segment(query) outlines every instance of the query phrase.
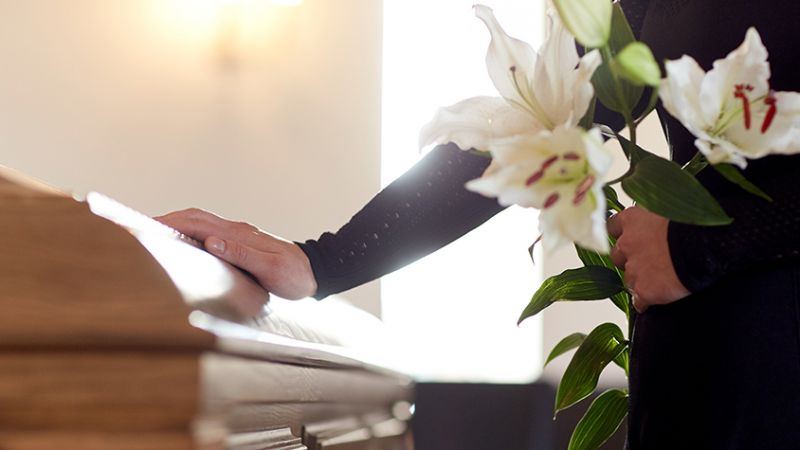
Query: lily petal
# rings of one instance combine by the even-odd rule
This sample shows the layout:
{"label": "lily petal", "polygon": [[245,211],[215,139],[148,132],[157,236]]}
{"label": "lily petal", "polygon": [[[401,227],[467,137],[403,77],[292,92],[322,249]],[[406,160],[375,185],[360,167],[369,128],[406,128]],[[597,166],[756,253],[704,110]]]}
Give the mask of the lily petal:
{"label": "lily petal", "polygon": [[768,54],[757,31],[751,27],[747,32],[744,42],[724,59],[715,61],[712,69],[705,76],[700,86],[700,106],[704,124],[714,124],[719,117],[720,110],[725,110],[728,102],[736,102],[734,95],[736,85],[744,85],[750,88],[749,94],[750,98],[758,98],[767,94],[769,89],[768,80],[770,76],[770,70],[767,60]]}
{"label": "lily petal", "polygon": [[593,50],[581,57],[579,65],[577,70],[570,74],[573,78],[570,84],[573,97],[572,102],[572,110],[573,112],[572,121],[564,122],[569,126],[576,126],[588,110],[595,93],[593,85],[591,83],[591,79],[595,71],[602,63],[602,58],[598,50]]}
{"label": "lily petal", "polygon": [[525,187],[525,181],[536,169],[535,164],[524,164],[526,165],[506,166],[495,165],[492,171],[487,170],[482,177],[465,183],[466,189],[488,197],[496,197],[500,205],[509,206],[516,204],[525,207],[542,208],[544,200]]}
{"label": "lily petal", "polygon": [[441,143],[454,142],[461,150],[475,149],[486,151],[490,150],[493,139],[509,136],[532,130],[538,132],[532,117],[526,112],[511,105],[502,98],[481,96],[467,99],[448,107],[439,109],[431,122],[426,125],[421,131],[419,141],[420,148],[433,143]]}
{"label": "lily petal", "polygon": [[529,84],[527,74],[532,73],[537,56],[531,46],[525,42],[511,37],[505,32],[495,17],[491,8],[484,5],[474,5],[475,15],[485,23],[491,33],[491,40],[486,57],[486,62],[490,77],[497,90],[503,97],[520,105],[525,105],[526,101],[520,94],[519,87],[526,88]]}
{"label": "lily petal", "polygon": [[531,92],[535,93],[538,102],[547,115],[551,123],[572,126],[576,125],[587,111],[594,94],[591,78],[595,71],[603,62],[598,50],[593,50],[579,59],[574,39],[564,27],[556,15],[552,14],[548,16],[548,36],[540,50],[540,57],[535,63],[533,80],[537,84],[531,87]]}
{"label": "lily petal", "polygon": [[[603,144],[602,132],[597,128],[593,128],[586,133],[582,138],[583,144],[586,152],[586,156],[590,166],[596,173],[606,174],[613,164],[613,156]],[[602,189],[602,183],[600,185]]]}
{"label": "lily petal", "polygon": [[716,140],[713,141],[709,139],[696,139],[694,143],[696,148],[706,157],[710,164],[729,163],[736,165],[742,169],[746,168],[747,164],[747,160],[737,152],[731,151],[731,145],[723,141]]}
{"label": "lily petal", "polygon": [[[679,119],[688,128],[701,129],[712,128],[714,120],[707,122],[701,114],[700,87],[705,73],[696,61],[690,57],[685,55],[679,59],[666,62],[665,66],[667,77],[662,81],[659,94],[664,106],[671,115]],[[718,108],[716,116],[720,114]]]}
{"label": "lily petal", "polygon": [[571,86],[564,82],[564,78],[571,75],[578,64],[579,58],[574,39],[562,25],[558,17],[553,14],[548,14],[547,21],[547,37],[539,50],[539,57],[535,62],[531,79],[537,84],[530,86],[530,92],[536,96],[536,101],[546,113],[550,122],[554,124],[565,123],[571,111],[571,102],[564,98],[572,95]]}
{"label": "lily petal", "polygon": [[533,186],[528,186],[527,180],[536,172],[541,169],[544,163],[555,155],[552,149],[550,132],[544,131],[535,135],[522,134],[495,140],[492,147],[493,161],[481,177],[466,184],[467,189],[481,194],[488,197],[497,197],[499,203],[504,206],[518,204],[525,207],[542,208],[552,188],[546,188],[542,191],[542,182]]}
{"label": "lily petal", "polygon": [[564,242],[575,242],[583,247],[607,254],[610,250],[607,236],[605,210],[605,198],[602,192],[602,181],[599,188],[593,188],[587,198],[576,206],[570,201],[571,193],[567,188],[559,194],[567,197],[556,203],[550,208],[542,210],[539,219],[540,227],[546,251],[551,251]]}
{"label": "lily petal", "polygon": [[497,197],[499,203],[506,206],[514,204],[541,209],[540,227],[544,235],[546,249],[552,249],[565,242],[577,242],[585,247],[607,252],[608,246],[605,225],[605,198],[602,190],[604,178],[613,160],[609,150],[603,146],[600,131],[596,129],[586,132],[579,128],[558,127],[551,132],[546,130],[534,135],[518,135],[494,141],[492,147],[493,161],[481,178],[467,183],[467,189],[492,197]]}

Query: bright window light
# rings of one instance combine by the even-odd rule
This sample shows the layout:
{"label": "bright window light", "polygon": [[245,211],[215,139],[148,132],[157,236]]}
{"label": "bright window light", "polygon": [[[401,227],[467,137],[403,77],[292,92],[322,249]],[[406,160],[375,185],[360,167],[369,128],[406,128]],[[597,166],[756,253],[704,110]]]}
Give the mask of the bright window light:
{"label": "bright window light", "polygon": [[[542,363],[541,324],[538,318],[530,319],[517,328],[516,321],[541,278],[540,269],[534,267],[526,250],[538,235],[535,211],[511,208],[453,244],[383,279],[382,286],[383,317],[388,326],[401,336],[407,351],[405,365],[420,380],[516,383],[528,382],[540,376]],[[484,25],[472,13],[473,0],[385,0],[384,9],[382,180],[385,186],[414,164],[422,156],[416,147],[419,130],[433,115],[437,108],[476,95],[497,95],[487,74],[484,59],[490,36]],[[509,34],[538,46],[544,36],[544,2],[487,1]]]}

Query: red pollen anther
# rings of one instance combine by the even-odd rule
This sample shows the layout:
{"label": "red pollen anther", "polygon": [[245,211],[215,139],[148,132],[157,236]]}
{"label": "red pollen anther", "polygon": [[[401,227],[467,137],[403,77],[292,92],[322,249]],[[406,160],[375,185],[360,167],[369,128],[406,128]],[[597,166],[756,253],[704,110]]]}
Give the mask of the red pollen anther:
{"label": "red pollen anther", "polygon": [[573,204],[576,205],[585,199],[586,195],[595,181],[595,177],[593,175],[589,175],[577,186],[575,196],[573,199]]}
{"label": "red pollen anther", "polygon": [[529,177],[526,181],[525,183],[526,187],[530,186],[542,178],[544,174],[544,170],[540,169]]}
{"label": "red pollen anther", "polygon": [[777,112],[777,100],[773,92],[770,92],[764,102],[768,107],[768,109],[761,127],[761,133],[763,134],[767,132],[772,123]]}
{"label": "red pollen anther", "polygon": [[749,99],[744,91],[746,90],[752,90],[752,86],[749,85],[745,86],[740,84],[735,86],[734,97],[741,99],[743,104],[743,112],[744,116],[745,128],[749,130],[751,125],[751,120],[750,103]]}
{"label": "red pollen anther", "polygon": [[541,167],[542,170],[546,170],[548,168],[558,160],[558,156],[553,156],[544,161]]}
{"label": "red pollen anther", "polygon": [[574,161],[580,159],[580,155],[574,152],[569,152],[565,154],[564,153],[563,158],[566,160]]}
{"label": "red pollen anther", "polygon": [[558,193],[553,193],[549,195],[544,204],[543,209],[547,209],[554,205],[558,200],[560,196],[559,195]]}
{"label": "red pollen anther", "polygon": [[526,187],[530,186],[541,179],[544,175],[544,171],[548,168],[558,160],[558,156],[553,156],[544,161],[539,169],[528,178],[525,183]]}

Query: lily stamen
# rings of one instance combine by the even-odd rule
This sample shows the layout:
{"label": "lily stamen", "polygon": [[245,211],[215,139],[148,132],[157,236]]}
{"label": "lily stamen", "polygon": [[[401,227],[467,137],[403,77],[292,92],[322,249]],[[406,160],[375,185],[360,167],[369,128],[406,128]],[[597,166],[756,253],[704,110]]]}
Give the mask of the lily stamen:
{"label": "lily stamen", "polygon": [[556,192],[549,195],[544,204],[543,209],[547,209],[553,206],[559,199],[560,195]]}
{"label": "lily stamen", "polygon": [[560,158],[557,156],[553,156],[544,161],[542,165],[542,170],[546,170],[548,168],[558,160]]}
{"label": "lily stamen", "polygon": [[526,181],[525,183],[526,187],[530,186],[541,179],[544,175],[544,170],[540,169],[529,177]]}
{"label": "lily stamen", "polygon": [[737,84],[735,87],[734,97],[741,99],[743,104],[743,112],[744,118],[745,128],[749,130],[751,126],[751,120],[750,101],[745,91],[752,91],[753,87],[750,85]]}
{"label": "lily stamen", "polygon": [[777,100],[772,90],[764,100],[764,104],[768,106],[768,109],[761,127],[761,133],[765,134],[771,125],[775,116],[777,112]]}
{"label": "lily stamen", "polygon": [[573,199],[573,204],[577,205],[583,201],[594,183],[595,179],[594,175],[589,175],[577,186],[575,196]]}
{"label": "lily stamen", "polygon": [[531,112],[548,128],[553,128],[554,126],[552,122],[531,91],[529,86],[525,83],[526,88],[524,92],[517,76],[517,70],[516,66],[511,66],[509,69],[511,72],[515,89],[527,106],[531,108]]}
{"label": "lily stamen", "polygon": [[530,176],[526,181],[526,187],[530,186],[541,179],[544,175],[544,171],[548,168],[558,160],[558,156],[552,156],[543,162],[539,169]]}

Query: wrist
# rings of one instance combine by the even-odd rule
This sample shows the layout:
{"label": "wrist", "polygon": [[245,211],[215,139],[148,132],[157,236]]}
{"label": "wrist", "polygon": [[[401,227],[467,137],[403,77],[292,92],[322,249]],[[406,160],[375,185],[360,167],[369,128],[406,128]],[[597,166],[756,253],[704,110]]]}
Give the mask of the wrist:
{"label": "wrist", "polygon": [[290,250],[298,262],[298,271],[299,279],[297,280],[298,284],[299,298],[312,297],[316,295],[318,290],[318,286],[310,260],[308,256],[299,243],[295,242],[289,242]]}

